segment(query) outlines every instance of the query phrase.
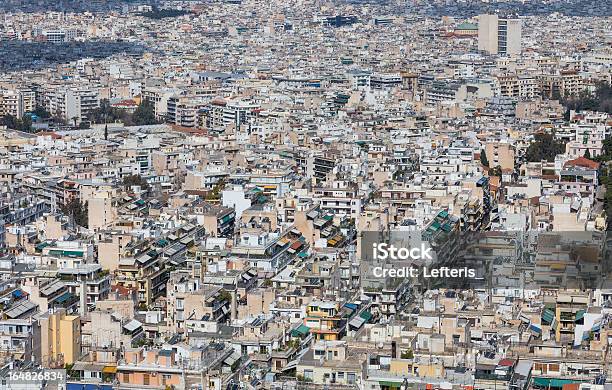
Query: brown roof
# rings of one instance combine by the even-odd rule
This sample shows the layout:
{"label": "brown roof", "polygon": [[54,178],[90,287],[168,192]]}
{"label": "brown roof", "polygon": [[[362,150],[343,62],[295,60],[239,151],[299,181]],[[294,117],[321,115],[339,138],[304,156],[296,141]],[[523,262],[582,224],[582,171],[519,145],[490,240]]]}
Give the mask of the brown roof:
{"label": "brown roof", "polygon": [[573,166],[584,167],[592,169],[598,169],[600,165],[600,164],[596,162],[581,156],[576,159],[572,160],[569,161],[564,164],[564,167]]}
{"label": "brown roof", "polygon": [[61,139],[62,137],[56,133],[54,132],[49,132],[41,131],[35,134],[38,136],[51,136],[52,139]]}

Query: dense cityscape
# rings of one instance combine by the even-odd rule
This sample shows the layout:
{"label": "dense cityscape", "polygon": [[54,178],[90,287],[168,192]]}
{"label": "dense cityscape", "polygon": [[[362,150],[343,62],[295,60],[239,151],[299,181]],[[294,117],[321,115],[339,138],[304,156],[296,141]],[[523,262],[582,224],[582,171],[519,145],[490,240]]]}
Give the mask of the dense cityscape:
{"label": "dense cityscape", "polygon": [[612,3],[608,0],[461,1],[389,0],[269,0],[2,0],[0,10],[0,389],[381,390],[612,390],[612,229]]}

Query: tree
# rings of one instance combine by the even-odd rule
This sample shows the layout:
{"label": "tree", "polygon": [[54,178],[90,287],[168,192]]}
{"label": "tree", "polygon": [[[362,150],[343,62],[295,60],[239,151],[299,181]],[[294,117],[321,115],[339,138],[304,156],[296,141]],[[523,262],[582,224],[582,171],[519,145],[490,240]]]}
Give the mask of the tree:
{"label": "tree", "polygon": [[32,132],[32,121],[30,115],[25,115],[20,119],[19,119],[12,115],[8,114],[0,119],[0,123],[10,129],[16,130],[24,132]]}
{"label": "tree", "polygon": [[24,132],[31,132],[33,131],[32,124],[32,120],[30,115],[24,115],[21,120],[21,126],[20,130]]}
{"label": "tree", "polygon": [[35,110],[32,113],[38,117],[42,119],[50,119],[52,116],[52,114],[43,107],[41,106],[36,106]]}
{"label": "tree", "polygon": [[401,353],[401,358],[404,359],[412,359],[414,358],[414,354],[412,350],[413,349],[409,349]]}
{"label": "tree", "polygon": [[489,162],[486,156],[485,149],[482,149],[480,153],[480,160],[482,165],[486,167],[489,167]]}
{"label": "tree", "polygon": [[584,156],[585,158],[590,159],[591,159],[591,157],[589,149],[587,148],[585,151]]}
{"label": "tree", "polygon": [[142,16],[153,19],[159,19],[179,17],[185,15],[191,14],[191,11],[175,9],[160,9],[156,7],[153,7],[152,11],[148,12],[141,13]]}
{"label": "tree", "polygon": [[156,124],[160,123],[156,120],[154,107],[152,103],[144,99],[136,109],[132,115],[132,121],[134,125],[150,125]]}
{"label": "tree", "polygon": [[501,165],[500,167],[499,165],[495,167],[490,169],[489,172],[489,176],[495,176],[500,177],[502,176],[502,172]]}
{"label": "tree", "polygon": [[82,203],[79,198],[75,198],[60,207],[63,213],[69,216],[73,219],[74,223],[80,226],[84,227],[88,227],[88,214],[87,203]]}
{"label": "tree", "polygon": [[2,119],[2,124],[10,129],[18,130],[17,129],[17,118],[12,115],[8,114],[9,115],[5,115]]}
{"label": "tree", "polygon": [[221,301],[231,302],[232,300],[232,296],[230,292],[224,289],[220,290],[217,300],[223,302]]}
{"label": "tree", "polygon": [[596,85],[596,91],[592,94],[584,91],[577,96],[571,96],[560,99],[561,103],[567,108],[568,112],[571,110],[580,111],[587,110],[604,112],[608,113],[612,113],[612,85],[605,82],[601,82]]}
{"label": "tree", "polygon": [[550,162],[554,161],[556,156],[565,152],[565,143],[554,139],[554,135],[547,133],[535,134],[535,140],[528,148],[526,154],[527,161],[532,162],[539,162],[543,160]]}
{"label": "tree", "polygon": [[148,191],[150,187],[147,181],[139,175],[129,175],[124,178],[123,183],[126,189],[127,189],[133,186],[140,186],[143,191]]}
{"label": "tree", "polygon": [[608,136],[603,142],[602,153],[593,159],[599,162],[606,162],[612,160],[612,136]]}

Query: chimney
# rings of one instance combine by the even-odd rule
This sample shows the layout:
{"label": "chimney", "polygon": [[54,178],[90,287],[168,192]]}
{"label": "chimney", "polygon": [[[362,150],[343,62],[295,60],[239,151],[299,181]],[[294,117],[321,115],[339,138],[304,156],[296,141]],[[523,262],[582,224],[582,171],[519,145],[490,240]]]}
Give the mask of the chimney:
{"label": "chimney", "polygon": [[237,288],[234,288],[231,292],[231,320],[232,322],[237,319]]}
{"label": "chimney", "polygon": [[87,311],[87,301],[86,284],[85,279],[81,280],[80,293],[80,305],[79,312],[81,316],[85,315]]}

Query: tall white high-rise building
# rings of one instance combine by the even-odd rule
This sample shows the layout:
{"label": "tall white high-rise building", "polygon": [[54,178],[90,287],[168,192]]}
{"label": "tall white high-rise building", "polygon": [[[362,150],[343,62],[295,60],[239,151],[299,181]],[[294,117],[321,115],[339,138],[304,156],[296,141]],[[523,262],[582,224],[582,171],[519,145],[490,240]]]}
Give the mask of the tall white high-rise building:
{"label": "tall white high-rise building", "polygon": [[521,19],[501,18],[497,15],[479,14],[478,39],[478,49],[486,52],[490,54],[513,55],[519,54],[521,50]]}

